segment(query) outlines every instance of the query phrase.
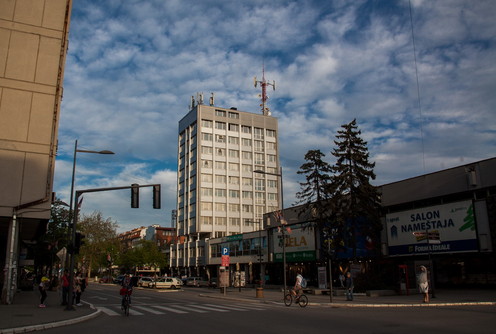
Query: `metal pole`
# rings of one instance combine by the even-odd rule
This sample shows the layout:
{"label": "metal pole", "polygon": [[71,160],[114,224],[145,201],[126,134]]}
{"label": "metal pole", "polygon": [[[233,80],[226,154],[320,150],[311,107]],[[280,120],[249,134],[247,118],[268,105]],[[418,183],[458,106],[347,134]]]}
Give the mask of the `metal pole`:
{"label": "metal pole", "polygon": [[[76,160],[78,141],[79,140],[75,140],[74,152],[73,157],[73,162],[72,177],[70,195],[69,212],[68,233],[67,237],[68,243],[68,247],[72,239],[71,238],[72,235],[71,222],[73,219],[74,210],[73,205],[75,181]],[[64,266],[66,270],[69,265],[69,260],[70,260],[68,256],[66,256],[65,262]],[[69,251],[68,254],[72,254]]]}
{"label": "metal pole", "polygon": [[[286,254],[285,245],[286,241],[285,230],[283,226],[282,230],[283,236],[283,282],[284,286],[283,291],[283,299],[286,294],[286,287],[287,283],[286,274]],[[281,208],[282,216],[284,213],[284,209],[283,188],[283,179],[282,168],[281,166],[279,171],[280,171],[279,175],[280,179],[281,199]]]}
{"label": "metal pole", "polygon": [[329,259],[328,257],[329,273],[329,287],[330,303],[334,302],[333,301],[333,297],[332,280],[332,271],[331,252],[331,239],[329,238],[327,239],[328,243],[328,251]]}
{"label": "metal pole", "polygon": [[[74,301],[74,278],[75,256],[75,240],[78,212],[77,207],[76,207],[74,211],[73,217],[72,230],[71,245],[72,245],[70,253],[71,253],[69,269],[69,296],[69,301],[66,310],[75,310],[73,303]],[[76,190],[74,206],[77,206],[79,196],[81,194]]]}

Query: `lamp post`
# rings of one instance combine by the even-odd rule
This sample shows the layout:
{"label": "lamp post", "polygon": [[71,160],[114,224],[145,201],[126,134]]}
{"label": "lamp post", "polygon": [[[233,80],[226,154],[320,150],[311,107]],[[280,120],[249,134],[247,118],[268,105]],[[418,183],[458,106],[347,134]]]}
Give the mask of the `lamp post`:
{"label": "lamp post", "polygon": [[[266,172],[262,170],[254,170],[254,173],[269,175],[276,176],[280,178],[281,208],[281,213],[284,209],[283,188],[283,180],[282,167],[280,167],[279,170],[279,174],[275,173]],[[283,290],[283,299],[286,294],[286,287],[287,283],[286,276],[286,252],[285,247],[286,239],[285,230],[286,229],[282,228],[283,244],[282,246],[283,250],[283,285],[284,283]]]}
{"label": "lamp post", "polygon": [[75,142],[73,160],[73,164],[70,199],[70,216],[72,219],[72,224],[70,230],[70,242],[71,246],[70,249],[69,278],[69,300],[67,305],[66,310],[74,310],[73,302],[74,300],[73,292],[74,288],[74,281],[75,251],[76,229],[78,210],[77,205],[77,201],[78,200],[74,201],[74,192],[75,178],[76,162],[77,152],[85,153],[106,154],[115,154],[114,152],[106,150],[98,151],[88,150],[84,150],[78,149],[78,142],[76,139]]}

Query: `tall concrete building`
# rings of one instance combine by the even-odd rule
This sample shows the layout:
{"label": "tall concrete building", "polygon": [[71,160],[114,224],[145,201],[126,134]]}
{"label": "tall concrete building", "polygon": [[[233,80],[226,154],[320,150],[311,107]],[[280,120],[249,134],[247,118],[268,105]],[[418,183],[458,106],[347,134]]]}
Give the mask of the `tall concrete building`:
{"label": "tall concrete building", "polygon": [[34,265],[25,247],[42,234],[50,217],[53,179],[57,142],[62,86],[67,47],[67,42],[72,0],[0,0],[0,7],[0,257],[0,265],[3,269],[0,279],[2,287],[2,302],[10,304],[17,285],[19,270],[25,265]]}
{"label": "tall concrete building", "polygon": [[177,200],[177,229],[178,243],[171,248],[171,268],[185,274],[203,274],[202,269],[209,251],[203,246],[206,239],[224,237],[257,230],[262,228],[263,213],[278,210],[281,206],[281,192],[277,119],[268,115],[239,111],[235,108],[226,109],[214,106],[212,97],[210,105],[192,103],[191,111],[179,122]]}

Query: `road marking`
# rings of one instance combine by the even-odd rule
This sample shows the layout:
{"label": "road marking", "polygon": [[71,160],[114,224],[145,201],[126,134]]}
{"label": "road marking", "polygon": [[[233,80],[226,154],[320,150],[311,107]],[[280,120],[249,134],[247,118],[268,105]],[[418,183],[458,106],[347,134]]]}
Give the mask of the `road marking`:
{"label": "road marking", "polygon": [[237,307],[240,307],[245,308],[251,310],[264,310],[266,309],[262,306],[261,306],[254,304],[236,304]]}
{"label": "road marking", "polygon": [[144,315],[143,313],[139,312],[134,309],[135,308],[134,306],[129,308],[129,313],[132,315]]}
{"label": "road marking", "polygon": [[247,309],[245,309],[237,307],[230,306],[224,305],[206,304],[205,305],[219,308],[224,309],[238,311],[250,311]]}
{"label": "road marking", "polygon": [[227,310],[214,308],[200,305],[196,305],[196,304],[194,305],[190,304],[190,305],[195,307],[197,308],[204,309],[209,311],[224,312],[230,312]]}
{"label": "road marking", "polygon": [[175,305],[174,307],[198,313],[205,313],[209,312],[205,310],[201,310],[190,307],[196,305],[182,305],[184,306],[179,305]]}
{"label": "road marking", "polygon": [[169,307],[158,305],[157,306],[153,306],[156,308],[167,311],[174,312],[172,313],[184,314],[189,313],[184,311],[179,310]]}
{"label": "road marking", "polygon": [[102,307],[100,306],[96,308],[100,310],[104,313],[110,316],[114,316],[119,315],[118,313],[106,307]]}
{"label": "road marking", "polygon": [[162,314],[166,314],[165,313],[155,310],[151,307],[138,306],[134,306],[135,309],[137,309],[148,312],[154,314],[158,315]]}

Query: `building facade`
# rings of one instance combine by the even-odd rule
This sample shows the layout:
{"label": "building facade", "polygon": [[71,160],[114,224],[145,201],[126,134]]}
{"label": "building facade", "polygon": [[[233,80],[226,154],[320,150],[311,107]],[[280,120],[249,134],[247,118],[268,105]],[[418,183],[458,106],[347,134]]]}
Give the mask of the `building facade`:
{"label": "building facade", "polygon": [[262,227],[263,213],[274,211],[281,207],[279,171],[279,152],[277,119],[270,116],[239,111],[235,108],[227,109],[201,104],[191,106],[191,110],[179,123],[178,153],[177,212],[176,228],[179,242],[171,248],[171,267],[181,274],[202,275],[205,269],[205,240],[256,231]]}
{"label": "building facade", "polygon": [[72,0],[33,0],[27,1],[11,0],[0,2],[0,190],[0,265],[4,270],[0,280],[2,287],[2,302],[9,304],[16,289],[18,271],[22,266],[34,264],[29,258],[19,260],[18,252],[25,252],[25,243],[30,243],[44,232],[49,219],[52,200],[52,190],[63,79]]}

